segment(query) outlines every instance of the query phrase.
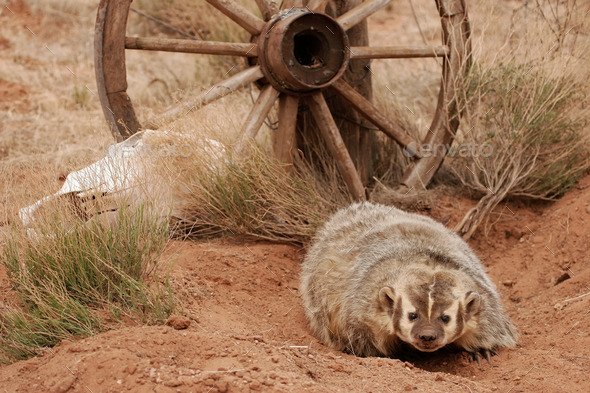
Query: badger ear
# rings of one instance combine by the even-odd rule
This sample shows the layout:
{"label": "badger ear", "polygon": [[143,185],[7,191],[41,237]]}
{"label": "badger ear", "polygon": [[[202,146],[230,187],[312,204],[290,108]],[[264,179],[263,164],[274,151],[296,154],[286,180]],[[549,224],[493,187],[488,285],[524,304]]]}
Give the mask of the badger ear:
{"label": "badger ear", "polygon": [[393,315],[395,302],[395,292],[393,288],[387,286],[380,289],[379,294],[379,302],[382,310],[387,312],[390,317]]}
{"label": "badger ear", "polygon": [[479,294],[472,291],[468,291],[465,296],[465,319],[467,320],[478,313],[480,308],[481,302],[481,298]]}

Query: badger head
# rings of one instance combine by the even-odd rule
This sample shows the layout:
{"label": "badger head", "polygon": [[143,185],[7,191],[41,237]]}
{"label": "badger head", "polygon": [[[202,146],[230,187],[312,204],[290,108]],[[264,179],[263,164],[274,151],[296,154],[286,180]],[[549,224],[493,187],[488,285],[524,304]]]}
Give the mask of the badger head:
{"label": "badger head", "polygon": [[457,282],[457,275],[448,271],[426,272],[422,271],[404,279],[405,285],[387,286],[382,287],[379,292],[379,302],[384,311],[388,312],[391,318],[395,334],[403,341],[424,352],[432,352],[456,340],[467,332],[475,328],[480,307],[480,295],[474,291],[465,289],[465,286]]}

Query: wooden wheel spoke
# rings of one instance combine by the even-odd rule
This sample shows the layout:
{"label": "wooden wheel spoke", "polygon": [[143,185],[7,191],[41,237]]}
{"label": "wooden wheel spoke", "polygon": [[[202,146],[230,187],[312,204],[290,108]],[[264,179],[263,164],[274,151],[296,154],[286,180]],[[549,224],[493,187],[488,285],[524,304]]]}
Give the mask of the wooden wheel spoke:
{"label": "wooden wheel spoke", "polygon": [[439,57],[443,57],[449,55],[449,48],[446,46],[402,46],[380,47],[350,47],[350,59],[383,59],[406,58],[416,58]]}
{"label": "wooden wheel spoke", "polygon": [[390,0],[366,0],[357,6],[348,11],[336,19],[339,24],[340,24],[344,31],[346,31],[377,11],[382,8],[390,2]]}
{"label": "wooden wheel spoke", "polygon": [[246,147],[249,141],[253,140],[256,136],[265,119],[279,95],[279,91],[270,85],[266,85],[261,91],[242,128],[241,133],[240,141],[237,148],[238,154],[243,153],[244,148]]}
{"label": "wooden wheel spoke", "polygon": [[251,83],[252,83],[264,76],[259,66],[254,66],[239,72],[231,77],[219,83],[214,85],[206,91],[200,94],[189,101],[178,104],[170,108],[160,115],[147,121],[145,125],[148,128],[156,129],[162,124],[176,119],[191,112],[193,110],[206,105],[229,94],[234,91]]}
{"label": "wooden wheel spoke", "polygon": [[237,43],[196,40],[142,37],[125,37],[125,49],[163,51],[185,53],[209,54],[216,55],[228,55],[250,57],[257,57],[257,45],[252,43]]}
{"label": "wooden wheel spoke", "polygon": [[341,96],[353,105],[354,108],[380,129],[388,136],[396,141],[403,147],[407,149],[411,156],[419,157],[417,150],[418,145],[403,129],[383,115],[372,103],[355,90],[347,83],[340,79],[332,85],[332,88]]}
{"label": "wooden wheel spoke", "polygon": [[216,8],[235,22],[251,34],[256,35],[260,34],[261,31],[265,24],[265,22],[235,1],[221,0],[205,0],[210,4]]}
{"label": "wooden wheel spoke", "polygon": [[304,6],[304,1],[302,0],[284,0],[281,8],[282,10],[286,10],[294,8],[303,8]]}
{"label": "wooden wheel spoke", "polygon": [[[346,80],[357,81],[358,92],[338,77],[347,67],[341,55],[350,49],[350,59],[359,62],[359,70],[371,59],[443,57],[442,75],[436,109],[422,145],[447,146],[452,142],[459,125],[460,109],[457,97],[462,86],[458,77],[467,71],[471,61],[470,26],[463,0],[435,0],[442,30],[442,45],[395,46],[369,47],[365,19],[388,4],[391,0],[360,0],[332,3],[335,13],[344,13],[333,19],[323,15],[330,0],[255,0],[262,17],[246,8],[235,0],[206,0],[253,36],[252,42],[236,43],[150,37],[126,37],[127,25],[132,0],[100,0],[95,27],[95,69],[98,94],[105,117],[115,138],[120,142],[144,128],[155,128],[174,120],[262,78],[273,87],[264,87],[244,124],[242,139],[247,140],[255,136],[273,104],[279,96],[279,129],[272,134],[274,149],[278,158],[285,163],[292,163],[293,150],[300,147],[307,157],[306,146],[297,146],[295,135],[297,126],[301,125],[304,133],[311,132],[303,118],[297,119],[298,104],[302,98],[310,107],[312,116],[354,199],[366,199],[361,181],[369,178],[371,134],[358,132],[358,128],[346,122],[339,131],[325,101],[322,90],[330,87],[338,94],[332,106],[347,110],[350,106],[413,154],[418,146],[402,128],[389,119],[363,96],[370,96],[370,84],[358,77],[353,69],[346,70]],[[251,63],[255,65],[230,77],[228,72],[222,81],[184,102],[174,105],[148,121],[140,123],[136,116],[131,99],[127,94],[126,49],[178,52],[222,56],[239,56],[259,60]],[[410,189],[423,187],[428,183],[444,159],[444,155],[413,155],[417,158],[406,170],[400,182]],[[294,74],[291,65],[298,61],[301,66],[315,66],[318,59],[322,66],[327,63],[334,76],[324,80],[322,75],[333,75],[328,73],[308,78],[308,69]],[[306,8],[311,12],[288,12],[274,27],[284,27],[258,40],[270,19],[278,17],[278,1],[282,1],[281,9]],[[323,28],[331,22],[341,35],[341,28],[348,33],[349,44],[332,42]],[[275,50],[285,37],[293,42],[292,63]],[[289,34],[296,34],[303,25],[311,33],[293,41]],[[330,42],[323,48],[313,48],[320,37]],[[154,21],[148,14],[138,13]],[[289,93],[304,95],[299,98]],[[186,34],[168,25],[180,34]]]}
{"label": "wooden wheel spoke", "polygon": [[308,9],[314,12],[317,12],[324,13],[328,2],[328,0],[310,0],[310,1],[307,6]]}
{"label": "wooden wheel spoke", "polygon": [[279,10],[275,0],[255,0],[262,14],[265,21],[268,21],[274,15],[279,12]]}
{"label": "wooden wheel spoke", "polygon": [[365,200],[366,196],[362,182],[338,129],[323,95],[320,91],[305,98],[314,119],[330,152],[334,158],[342,176],[352,196],[357,200]]}
{"label": "wooden wheel spoke", "polygon": [[299,101],[299,97],[286,94],[282,94],[279,99],[278,130],[273,135],[272,141],[273,145],[273,150],[277,159],[282,163],[289,165],[293,163],[293,150],[295,149],[296,139],[296,133],[297,117]]}

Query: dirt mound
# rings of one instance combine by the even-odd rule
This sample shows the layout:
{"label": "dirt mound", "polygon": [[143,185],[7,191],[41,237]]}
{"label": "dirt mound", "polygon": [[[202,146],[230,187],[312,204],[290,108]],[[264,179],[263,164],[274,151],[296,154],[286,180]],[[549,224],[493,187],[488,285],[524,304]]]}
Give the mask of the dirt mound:
{"label": "dirt mound", "polygon": [[0,49],[9,49],[11,46],[11,44],[9,40],[4,37],[0,35]]}
{"label": "dirt mound", "polygon": [[22,0],[9,0],[3,7],[2,11],[0,14],[0,19],[4,23],[13,27],[18,26],[31,29],[32,28],[39,28],[42,18],[41,16],[33,14],[29,6]]}
{"label": "dirt mound", "polygon": [[0,79],[0,111],[16,110],[20,112],[24,112],[29,108],[28,93],[26,87],[22,85]]}
{"label": "dirt mound", "polygon": [[[0,368],[0,385],[14,392],[43,391],[147,391],[168,392],[209,391],[213,392],[272,391],[460,391],[483,392],[492,391],[583,392],[590,363],[589,269],[587,256],[590,250],[587,229],[590,219],[590,177],[586,177],[577,188],[555,203],[526,206],[522,202],[505,205],[499,219],[486,238],[481,231],[471,243],[489,268],[492,279],[497,283],[509,315],[521,332],[520,346],[512,350],[502,350],[491,365],[470,363],[465,354],[446,351],[430,354],[410,354],[408,359],[360,358],[328,349],[310,335],[298,295],[298,274],[302,251],[291,246],[262,243],[245,243],[222,240],[172,243],[164,257],[171,266],[173,287],[186,317],[173,319],[169,326],[147,327],[126,327],[75,342],[65,342],[40,357]],[[439,199],[432,212],[433,216],[446,217],[451,225],[471,201],[448,196]]]}

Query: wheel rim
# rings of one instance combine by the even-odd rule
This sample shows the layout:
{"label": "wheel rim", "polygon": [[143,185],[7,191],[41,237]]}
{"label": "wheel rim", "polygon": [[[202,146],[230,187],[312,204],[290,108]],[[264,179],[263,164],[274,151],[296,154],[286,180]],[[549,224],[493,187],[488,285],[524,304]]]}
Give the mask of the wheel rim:
{"label": "wheel rim", "polygon": [[[444,45],[436,47],[349,47],[346,31],[386,5],[390,0],[367,0],[336,18],[332,18],[324,13],[327,0],[311,0],[304,9],[300,0],[285,1],[284,5],[287,9],[279,12],[274,2],[266,0],[255,0],[265,20],[261,19],[234,2],[218,0],[205,0],[253,35],[251,43],[229,43],[136,37],[125,37],[126,26],[131,0],[101,0],[97,16],[95,40],[95,65],[98,90],[105,117],[116,140],[121,141],[143,128],[155,128],[186,113],[186,108],[198,108],[252,83],[261,85],[261,92],[242,128],[239,147],[255,136],[275,101],[279,101],[279,139],[283,142],[274,145],[275,154],[283,161],[289,163],[294,149],[297,109],[300,99],[304,99],[310,108],[319,130],[341,173],[348,188],[355,199],[365,199],[364,188],[323,96],[323,90],[329,88],[349,102],[359,113],[402,146],[415,160],[402,177],[402,182],[408,189],[425,187],[442,163],[444,156],[420,157],[416,147],[420,145],[394,122],[390,120],[371,103],[341,79],[349,60],[361,59],[426,57],[444,57],[443,70],[437,108],[427,135],[422,144],[450,145],[459,124],[456,80],[468,67],[470,58],[469,25],[462,0],[437,0],[436,4],[441,20]],[[140,125],[127,92],[125,49],[167,51],[240,56],[250,58],[250,67],[215,85],[207,91],[181,106],[174,107]]]}

